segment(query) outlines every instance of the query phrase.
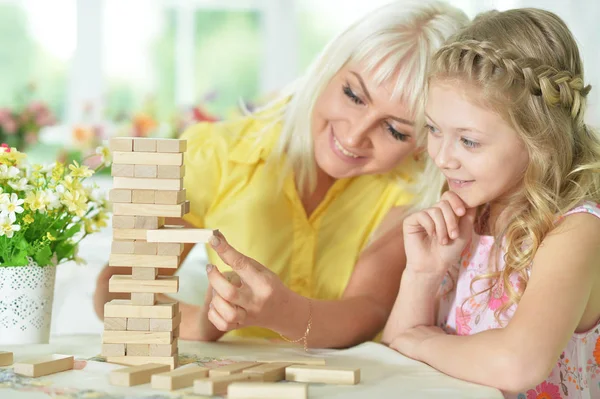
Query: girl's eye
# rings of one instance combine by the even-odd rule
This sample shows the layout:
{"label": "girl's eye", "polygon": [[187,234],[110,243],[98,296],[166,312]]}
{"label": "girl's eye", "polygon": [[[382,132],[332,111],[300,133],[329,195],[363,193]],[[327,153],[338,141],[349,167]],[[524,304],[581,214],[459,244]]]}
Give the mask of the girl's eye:
{"label": "girl's eye", "polygon": [[353,102],[358,105],[364,105],[364,103],[352,90],[348,84],[347,84],[343,86],[343,93]]}
{"label": "girl's eye", "polygon": [[470,148],[475,148],[479,147],[480,144],[476,142],[465,138],[461,138],[462,143],[467,147]]}
{"label": "girl's eye", "polygon": [[426,124],[425,127],[428,133],[431,134],[438,134],[439,132],[439,130],[433,126],[429,124]]}

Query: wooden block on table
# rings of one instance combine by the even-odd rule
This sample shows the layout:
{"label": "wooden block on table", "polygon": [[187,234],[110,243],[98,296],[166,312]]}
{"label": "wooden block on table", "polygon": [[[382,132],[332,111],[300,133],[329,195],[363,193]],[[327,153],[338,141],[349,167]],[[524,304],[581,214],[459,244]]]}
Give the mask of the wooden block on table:
{"label": "wooden block on table", "polygon": [[256,377],[249,374],[237,373],[234,374],[216,377],[212,377],[200,379],[195,379],[193,387],[193,393],[201,395],[221,395],[226,393],[229,385],[235,382],[255,380]]}
{"label": "wooden block on table", "polygon": [[[161,216],[135,216],[135,221],[134,228],[139,229],[157,229],[163,227],[165,223],[165,218]],[[154,206],[156,205],[152,205],[147,204],[145,205],[135,205],[139,207]],[[131,205],[129,204],[114,204],[117,205]]]}
{"label": "wooden block on table", "polygon": [[168,256],[180,256],[185,248],[183,243],[157,243],[157,255]]}
{"label": "wooden block on table", "polygon": [[209,377],[215,377],[224,376],[233,374],[240,373],[245,369],[259,365],[259,363],[247,361],[243,362],[239,362],[218,367],[214,368],[209,371]]}
{"label": "wooden block on table", "polygon": [[130,300],[116,299],[105,304],[104,309],[104,316],[107,317],[130,318],[150,318],[171,319],[179,313],[179,306],[178,302],[160,302],[153,306],[145,306],[133,305]]}
{"label": "wooden block on table", "polygon": [[144,365],[150,363],[155,363],[167,365],[169,366],[171,370],[175,369],[178,365],[178,356],[164,357],[138,356],[120,356],[118,357],[106,357],[106,361],[110,363],[133,366],[140,365]]}
{"label": "wooden block on table", "polygon": [[148,318],[128,318],[127,321],[127,326],[126,330],[129,331],[149,331],[149,323],[150,319]]}
{"label": "wooden block on table", "polygon": [[176,370],[165,373],[157,374],[152,375],[151,385],[153,389],[162,390],[175,390],[192,386],[194,381],[194,380],[208,377],[208,368],[193,365],[189,367],[180,368]]}
{"label": "wooden block on table", "polygon": [[230,384],[227,389],[227,398],[232,399],[308,399],[308,385],[300,383],[287,383],[285,384],[269,382],[236,382]]}
{"label": "wooden block on table", "polygon": [[179,286],[179,276],[159,276],[154,280],[136,280],[132,279],[131,275],[113,275],[109,280],[109,292],[114,293],[177,293]]}
{"label": "wooden block on table", "polygon": [[157,152],[162,153],[184,153],[187,149],[187,140],[175,139],[157,139]]}
{"label": "wooden block on table", "polygon": [[293,363],[279,362],[274,363],[264,363],[257,366],[245,369],[242,371],[243,373],[258,374],[262,377],[262,381],[267,382],[275,382],[280,381],[285,379],[285,371],[286,367],[293,365]]}
{"label": "wooden block on table", "polygon": [[104,330],[119,331],[121,331],[126,330],[127,322],[127,318],[123,317],[105,317],[104,320]]}
{"label": "wooden block on table", "polygon": [[142,384],[149,383],[153,374],[161,373],[169,371],[170,367],[164,364],[151,363],[138,366],[124,368],[112,371],[109,376],[109,380],[112,385],[129,387]]}
{"label": "wooden block on table", "polygon": [[186,190],[185,188],[181,190],[163,191],[156,191],[155,196],[155,204],[173,205],[181,203],[186,200]]}
{"label": "wooden block on table", "polygon": [[153,190],[159,191],[164,190],[168,191],[179,190],[183,189],[183,179],[152,179],[140,178],[118,177],[113,178],[113,187],[123,189]]}
{"label": "wooden block on table", "polygon": [[113,228],[113,239],[118,240],[146,240],[147,232],[149,230],[143,229],[119,229]]}
{"label": "wooden block on table", "polygon": [[157,143],[156,139],[148,138],[134,138],[133,145],[133,151],[136,152],[156,152],[157,148]]}
{"label": "wooden block on table", "polygon": [[149,356],[156,356],[160,357],[167,356],[172,356],[176,354],[178,349],[178,339],[174,338],[172,344],[149,344]]}
{"label": "wooden block on table", "polygon": [[124,177],[147,178],[155,178],[159,177],[158,174],[158,166],[156,165],[134,165],[133,176],[124,176]]}
{"label": "wooden block on table", "polygon": [[156,191],[154,190],[132,190],[132,199],[131,203],[140,204],[154,204],[155,200],[155,195]]}
{"label": "wooden block on table", "polygon": [[171,319],[150,319],[149,324],[149,331],[175,331],[181,322],[181,312]]}
{"label": "wooden block on table", "polygon": [[291,381],[315,383],[337,384],[344,385],[354,385],[359,383],[360,379],[360,369],[350,368],[324,366],[306,365],[295,365],[286,368],[286,380]]}
{"label": "wooden block on table", "polygon": [[132,278],[135,280],[151,280],[156,279],[156,278],[158,274],[158,269],[154,268],[140,267],[133,267],[132,270]]}
{"label": "wooden block on table", "polygon": [[102,343],[113,343],[136,344],[170,344],[173,340],[173,334],[170,332],[160,332],[138,331],[103,331]]}
{"label": "wooden block on table", "polygon": [[116,254],[134,254],[134,245],[135,241],[131,240],[113,240],[111,246],[111,253]]}
{"label": "wooden block on table", "polygon": [[113,203],[131,203],[132,201],[132,190],[126,189],[111,189],[109,193],[109,201]]}
{"label": "wooden block on table", "polygon": [[133,152],[133,138],[127,137],[115,137],[110,139],[109,144],[109,149],[113,152],[117,151],[120,152]]}
{"label": "wooden block on table", "polygon": [[[112,220],[112,224],[113,228],[126,229],[131,229],[135,228],[135,217],[133,216],[126,216],[118,214],[113,212]],[[124,204],[113,204],[113,206],[116,205],[126,205]]]}
{"label": "wooden block on table", "polygon": [[181,228],[174,228],[166,226],[161,229],[147,230],[147,241],[150,242],[183,243],[206,243],[213,235],[213,230],[207,229]]}
{"label": "wooden block on table", "polygon": [[14,363],[14,373],[17,374],[29,377],[38,377],[52,374],[73,369],[74,361],[74,356],[56,355],[49,355],[51,356],[46,356],[35,359]]}
{"label": "wooden block on table", "polygon": [[126,352],[125,351],[126,344],[117,343],[113,343],[111,344],[102,344],[102,348],[101,352],[102,356],[106,357],[109,356],[125,356]]}
{"label": "wooden block on table", "polygon": [[155,177],[169,179],[177,179],[185,177],[185,165],[178,166],[166,165],[157,165],[157,176],[153,176]]}
{"label": "wooden block on table", "polygon": [[[131,301],[133,305],[150,306],[152,306],[156,304],[156,294],[152,293],[131,293]],[[156,278],[158,276],[155,276],[155,280]]]}
{"label": "wooden block on table", "polygon": [[12,365],[14,360],[12,352],[8,352],[0,351],[0,366],[7,366]]}
{"label": "wooden block on table", "polygon": [[149,344],[126,344],[126,355],[129,356],[149,356],[150,354]]}
{"label": "wooden block on table", "polygon": [[183,165],[183,153],[168,153],[146,152],[123,152],[115,151],[113,154],[113,163],[121,164],[148,165],[169,165],[178,166]]}
{"label": "wooden block on table", "polygon": [[134,177],[134,165],[126,164],[112,164],[111,167],[111,176],[116,177]]}
{"label": "wooden block on table", "polygon": [[[179,263],[179,257],[177,256],[142,255],[134,254],[111,254],[109,258],[109,266],[141,267],[164,268],[174,269],[178,267]],[[144,232],[148,230],[140,230]]]}
{"label": "wooden block on table", "polygon": [[264,356],[266,357],[260,357],[255,361],[262,363],[290,363],[296,365],[317,365],[321,366],[326,364],[325,358],[321,357],[301,356],[276,356],[270,357]]}
{"label": "wooden block on table", "polygon": [[174,205],[152,204],[148,204],[140,205],[136,203],[129,204],[127,203],[117,203],[113,204],[113,213],[119,215],[135,215],[153,217],[181,217],[185,214],[186,202]]}

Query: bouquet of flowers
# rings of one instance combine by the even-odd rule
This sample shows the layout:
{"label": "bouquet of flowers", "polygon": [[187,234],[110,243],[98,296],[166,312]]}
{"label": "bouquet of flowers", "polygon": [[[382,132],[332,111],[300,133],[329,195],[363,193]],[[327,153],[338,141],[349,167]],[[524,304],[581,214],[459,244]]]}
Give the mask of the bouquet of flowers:
{"label": "bouquet of flowers", "polygon": [[[69,165],[58,162],[48,165],[30,165],[25,162],[26,155],[3,143],[0,147],[0,266],[28,266],[30,258],[40,266],[55,265],[72,260],[80,263],[84,263],[77,255],[78,244],[82,239],[107,225],[108,202],[96,184],[84,184],[85,180],[97,171],[75,162]],[[103,158],[103,163],[98,169],[109,163],[109,151],[105,147],[97,151]]]}

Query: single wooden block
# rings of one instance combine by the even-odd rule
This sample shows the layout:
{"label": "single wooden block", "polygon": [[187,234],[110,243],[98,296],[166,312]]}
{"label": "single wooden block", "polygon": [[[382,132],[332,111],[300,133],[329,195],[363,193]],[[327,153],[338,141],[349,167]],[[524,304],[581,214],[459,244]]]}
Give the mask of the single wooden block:
{"label": "single wooden block", "polygon": [[157,243],[157,255],[168,256],[180,256],[184,249],[184,243]]}
{"label": "single wooden block", "polygon": [[290,363],[296,365],[317,365],[321,366],[326,364],[325,358],[321,357],[303,356],[287,356],[283,355],[285,356],[260,357],[255,361],[262,363]]}
{"label": "single wooden block", "polygon": [[12,352],[8,352],[0,351],[0,366],[7,366],[12,365],[14,361],[13,354]]}
{"label": "single wooden block", "polygon": [[132,278],[135,280],[151,280],[156,279],[156,278],[158,274],[158,269],[154,268],[138,267],[133,267],[132,270]]}
{"label": "single wooden block", "polygon": [[240,373],[245,369],[259,365],[259,364],[255,362],[246,361],[244,362],[239,362],[227,365],[214,368],[209,371],[209,376],[212,377],[224,376],[233,374]]}
{"label": "single wooden block", "polygon": [[262,381],[267,382],[275,382],[280,381],[285,379],[285,371],[286,367],[293,365],[292,363],[280,362],[274,363],[257,363],[257,366],[245,369],[242,371],[243,373],[258,374],[262,376]]}
{"label": "single wooden block", "polygon": [[180,324],[182,315],[181,316],[181,312],[171,319],[150,319],[149,326],[149,331],[175,331]]}
{"label": "single wooden block", "polygon": [[126,330],[127,320],[127,318],[121,317],[105,317],[104,320],[104,330],[115,331],[121,331]]}
{"label": "single wooden block", "polygon": [[113,163],[121,164],[150,165],[169,165],[178,166],[183,165],[183,153],[165,153],[143,152],[119,152],[115,151],[113,154]]}
{"label": "single wooden block", "polygon": [[256,378],[254,375],[239,373],[216,377],[212,377],[194,380],[194,384],[193,393],[201,395],[221,395],[226,393],[229,385],[235,382],[246,381],[250,381]]}
{"label": "single wooden block", "polygon": [[111,253],[116,254],[133,254],[134,252],[134,242],[136,241],[130,240],[113,240],[111,246]]}
{"label": "single wooden block", "polygon": [[[135,228],[135,216],[125,216],[118,213],[113,212],[112,220],[112,224],[113,228],[126,229],[131,229]],[[128,204],[112,204],[115,205],[130,205]]]}
{"label": "single wooden block", "polygon": [[180,334],[180,331],[179,326],[173,330],[173,337],[175,338],[179,338]]}
{"label": "single wooden block", "polygon": [[164,190],[168,191],[179,190],[183,189],[183,179],[150,179],[138,178],[118,177],[113,178],[113,185],[115,188],[149,190]]}
{"label": "single wooden block", "polygon": [[156,356],[160,357],[165,356],[171,356],[176,354],[178,349],[178,339],[174,338],[173,342],[170,344],[149,344],[149,356]]}
{"label": "single wooden block", "polygon": [[286,380],[290,381],[316,383],[336,384],[345,385],[354,385],[359,383],[360,379],[360,369],[337,367],[306,365],[294,365],[286,368]]}
{"label": "single wooden block", "polygon": [[153,374],[163,373],[170,370],[169,366],[163,364],[151,363],[147,364],[119,369],[112,371],[109,376],[109,380],[112,385],[127,387],[149,383]]}
{"label": "single wooden block", "polygon": [[170,344],[173,339],[173,334],[169,332],[159,332],[137,331],[103,331],[102,343],[113,343],[136,344]]}
{"label": "single wooden block", "polygon": [[179,314],[179,306],[178,302],[160,302],[153,306],[145,306],[133,305],[130,300],[116,299],[109,302],[104,305],[104,316],[107,317],[130,318],[151,318],[172,319],[175,315]]}
{"label": "single wooden block", "polygon": [[127,326],[126,330],[129,331],[149,331],[149,323],[150,319],[148,318],[128,318],[127,321]]}
{"label": "single wooden block", "polygon": [[115,137],[110,139],[109,144],[109,149],[113,152],[117,151],[120,152],[133,152],[133,139],[129,137]]}
{"label": "single wooden block", "polygon": [[101,352],[102,356],[106,357],[109,356],[125,356],[126,352],[125,351],[125,344],[118,343],[115,343],[111,344],[102,344],[102,348]]}
{"label": "single wooden block", "polygon": [[137,204],[115,203],[113,206],[113,213],[120,215],[134,215],[154,217],[173,217],[175,218],[184,216],[185,203],[174,205],[147,204],[141,205]]}
{"label": "single wooden block", "polygon": [[186,188],[181,190],[173,191],[157,191],[155,197],[155,204],[173,205],[181,203],[186,200]]}
{"label": "single wooden block", "polygon": [[140,204],[154,204],[155,200],[155,195],[156,191],[152,190],[133,190],[132,195],[132,199],[131,203]]}
{"label": "single wooden block", "polygon": [[149,230],[141,229],[119,229],[113,228],[113,239],[118,240],[146,240],[147,232]]}
{"label": "single wooden block", "polygon": [[157,143],[156,139],[148,138],[135,138],[133,142],[133,151],[138,152],[156,152],[157,148]]}
{"label": "single wooden block", "polygon": [[179,286],[179,276],[159,276],[154,280],[135,280],[129,275],[113,275],[109,280],[109,292],[114,293],[177,293]]}
{"label": "single wooden block", "polygon": [[118,357],[106,357],[106,361],[110,363],[133,366],[140,365],[144,365],[150,363],[155,363],[167,365],[169,366],[171,370],[175,369],[178,365],[178,356],[164,357],[136,356],[120,356]]}
{"label": "single wooden block", "polygon": [[287,384],[268,382],[236,382],[230,384],[227,389],[227,398],[232,399],[308,399],[308,385],[300,383],[285,383]]}
{"label": "single wooden block", "polygon": [[191,209],[191,206],[190,201],[186,201],[184,204],[185,206],[184,210],[184,214],[190,213]]}
{"label": "single wooden block", "polygon": [[[133,305],[150,306],[152,306],[156,304],[156,295],[153,293],[131,293],[131,301]],[[158,276],[155,276],[155,280],[156,278]]]}
{"label": "single wooden block", "polygon": [[208,376],[208,368],[202,367],[195,365],[191,365],[172,371],[166,373],[156,374],[152,375],[151,385],[153,389],[162,390],[175,390],[188,387],[191,387],[196,379],[205,378]]}
{"label": "single wooden block", "polygon": [[113,203],[131,203],[132,201],[132,190],[126,189],[112,189],[109,193],[109,201]]}
{"label": "single wooden block", "polygon": [[[142,255],[135,254],[131,255],[127,254],[111,254],[109,258],[109,266],[119,266],[140,267],[167,268],[176,269],[179,264],[179,257],[177,256]],[[146,229],[141,231],[147,231]]]}
{"label": "single wooden block", "polygon": [[112,164],[111,167],[111,176],[116,177],[134,177],[134,165],[124,164]]}
{"label": "single wooden block", "polygon": [[166,226],[161,229],[147,230],[147,241],[150,242],[184,243],[206,243],[213,235],[213,230],[207,229],[181,228],[173,228]]}
{"label": "single wooden block", "polygon": [[185,165],[178,166],[164,165],[158,165],[157,168],[157,176],[154,177],[169,179],[177,179],[185,177]]}
{"label": "single wooden block", "polygon": [[157,247],[158,247],[157,243],[149,243],[145,241],[141,240],[137,240],[135,241],[134,242],[134,253],[138,255],[157,255]]}
{"label": "single wooden block", "polygon": [[156,165],[134,165],[133,176],[127,176],[125,177],[146,178],[157,178],[158,176],[158,166]]}
{"label": "single wooden block", "polygon": [[187,149],[187,140],[175,139],[157,139],[157,152],[162,153],[184,153]]}
{"label": "single wooden block", "polygon": [[149,356],[150,354],[150,348],[149,344],[126,344],[126,355],[129,356]]}
{"label": "single wooden block", "polygon": [[[135,223],[134,228],[139,229],[155,229],[162,228],[165,224],[165,218],[161,216],[135,216]],[[147,204],[143,205],[136,205],[139,207],[154,206],[156,205],[150,205]],[[117,205],[134,205],[132,204],[114,204]]]}
{"label": "single wooden block", "polygon": [[29,377],[38,377],[52,374],[73,369],[74,361],[74,356],[56,355],[49,355],[51,356],[46,356],[35,359],[14,363],[14,373],[17,374]]}

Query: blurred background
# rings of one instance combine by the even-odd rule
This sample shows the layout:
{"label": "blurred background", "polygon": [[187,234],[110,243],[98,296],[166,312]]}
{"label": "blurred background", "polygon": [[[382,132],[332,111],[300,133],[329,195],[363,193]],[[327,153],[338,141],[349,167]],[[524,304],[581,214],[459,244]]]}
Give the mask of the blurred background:
{"label": "blurred background", "polygon": [[[240,100],[251,106],[276,92],[298,76],[331,38],[363,14],[390,1],[379,0],[0,0],[0,140],[25,151],[35,161],[82,159],[109,137],[117,135],[148,137],[177,137],[185,127],[198,121],[214,121],[238,115]],[[589,99],[588,123],[600,126],[600,23],[600,3],[596,0],[536,0],[455,0],[448,2],[461,8],[472,18],[478,13],[490,9],[502,10],[519,7],[539,7],[555,12],[566,21],[580,45],[586,71],[586,82],[593,86]],[[97,273],[107,260],[111,238],[110,227],[83,242],[79,255],[88,261],[88,266],[63,265],[59,268],[54,308],[53,333],[101,332],[102,328],[90,305]],[[204,250],[200,248],[183,265],[182,270],[201,277],[204,272]],[[205,285],[200,278],[198,285],[182,285],[181,300],[201,302]],[[96,177],[103,187],[110,188],[110,175]]]}

